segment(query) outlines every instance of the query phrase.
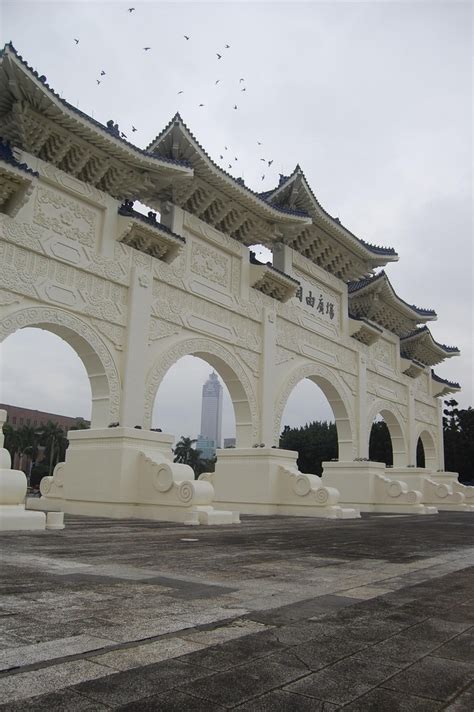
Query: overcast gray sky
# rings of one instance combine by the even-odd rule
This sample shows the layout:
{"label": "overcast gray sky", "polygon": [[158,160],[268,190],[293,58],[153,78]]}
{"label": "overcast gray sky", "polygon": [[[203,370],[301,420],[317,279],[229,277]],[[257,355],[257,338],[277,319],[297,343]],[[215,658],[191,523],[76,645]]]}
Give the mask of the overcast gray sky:
{"label": "overcast gray sky", "polygon": [[[397,292],[408,302],[437,310],[438,322],[429,325],[436,340],[461,348],[462,355],[435,368],[442,377],[460,381],[464,391],[457,397],[463,408],[473,403],[472,97],[472,4],[468,2],[237,2],[197,3],[173,2],[10,2],[2,1],[0,23],[2,43],[11,39],[19,52],[69,101],[104,123],[112,117],[129,137],[134,124],[133,142],[144,148],[178,110],[197,138],[217,162],[226,144],[234,160],[235,174],[260,191],[276,184],[279,172],[290,173],[299,162],[321,204],[359,236],[373,243],[396,247],[401,260],[386,269]],[[27,330],[7,338],[0,358],[1,400],[21,405],[86,417],[90,411],[90,391],[83,367],[67,346],[48,333],[34,339]],[[198,433],[201,388],[211,368],[189,357],[170,372],[159,394],[160,406],[154,420],[176,435]],[[293,394],[283,420],[293,425],[330,415],[313,384],[304,384]],[[188,420],[172,406],[178,392],[186,396]],[[232,435],[233,417],[230,403],[224,409],[224,435]],[[261,157],[274,161],[271,169],[262,170]],[[99,86],[96,81],[103,69],[106,73]]]}

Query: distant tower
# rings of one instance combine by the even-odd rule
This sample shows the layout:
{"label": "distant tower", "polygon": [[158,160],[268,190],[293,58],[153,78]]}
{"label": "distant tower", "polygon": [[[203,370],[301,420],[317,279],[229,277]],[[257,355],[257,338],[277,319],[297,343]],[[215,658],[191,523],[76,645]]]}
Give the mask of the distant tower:
{"label": "distant tower", "polygon": [[223,389],[216,373],[212,372],[202,389],[201,429],[197,444],[197,448],[202,450],[202,456],[207,459],[212,458],[215,454],[215,449],[221,447],[222,407],[222,399]]}

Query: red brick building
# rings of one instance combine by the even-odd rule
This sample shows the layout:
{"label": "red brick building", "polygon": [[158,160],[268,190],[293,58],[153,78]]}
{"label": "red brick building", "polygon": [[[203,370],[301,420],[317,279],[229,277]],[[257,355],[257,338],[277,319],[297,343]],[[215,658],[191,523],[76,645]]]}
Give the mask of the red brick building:
{"label": "red brick building", "polygon": [[7,421],[15,430],[25,425],[36,428],[46,425],[50,421],[57,424],[67,432],[73,426],[80,422],[84,422],[90,426],[90,422],[81,417],[72,417],[25,408],[8,404],[0,403],[0,409],[7,410]]}

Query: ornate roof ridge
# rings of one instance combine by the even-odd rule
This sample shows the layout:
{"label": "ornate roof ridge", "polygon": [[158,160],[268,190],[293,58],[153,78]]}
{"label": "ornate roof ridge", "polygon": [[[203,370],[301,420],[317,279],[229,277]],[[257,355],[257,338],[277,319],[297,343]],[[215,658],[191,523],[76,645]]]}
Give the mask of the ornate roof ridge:
{"label": "ornate roof ridge", "polygon": [[110,131],[108,127],[71,104],[60,96],[47,82],[45,77],[41,75],[27,62],[10,41],[4,45],[3,49],[0,49],[0,58],[7,54],[9,50],[28,71],[31,74],[53,95],[55,99],[61,103],[66,108],[87,121],[96,128],[104,132],[107,136],[116,140],[125,146],[144,157],[184,167],[191,167],[188,161],[166,158],[157,156],[149,152],[145,149],[141,149],[119,135]]}
{"label": "ornate roof ridge", "polygon": [[179,112],[176,113],[160,133],[149,143],[146,149],[147,150],[161,141],[174,123],[179,123],[199,149],[215,169],[217,170],[242,190],[258,200],[263,202],[267,208],[269,207],[277,212],[295,216],[309,218],[310,216],[306,212],[298,210],[294,210],[274,205],[262,199],[261,194],[253,190],[218,165],[212,158],[202,145],[188,126],[184,121]]}
{"label": "ornate roof ridge", "polygon": [[434,381],[441,383],[454,388],[459,389],[461,388],[460,384],[456,382],[452,382],[446,379],[444,379],[439,376],[435,373],[433,369],[431,369],[431,375]]}
{"label": "ornate roof ridge", "polygon": [[341,222],[339,218],[332,216],[321,204],[315,195],[300,165],[298,163],[292,173],[288,176],[280,175],[280,180],[279,185],[272,190],[267,191],[261,196],[266,195],[263,199],[267,201],[270,197],[275,195],[288,183],[299,175],[303,178],[309,193],[320,210],[359,243],[375,254],[399,256],[393,247],[384,247],[372,244],[358,237]]}
{"label": "ornate roof ridge", "polygon": [[398,300],[421,316],[430,316],[437,317],[435,310],[421,308],[407,302],[400,297],[395,291],[384,269],[381,272],[376,275],[365,278],[362,280],[348,282],[348,293],[353,294],[368,286],[373,284],[382,279],[384,279],[388,285],[396,299]]}
{"label": "ornate roof ridge", "polygon": [[7,141],[0,137],[0,160],[35,177],[39,176],[39,173],[30,168],[25,162],[22,163],[16,159],[14,155],[9,141]]}
{"label": "ornate roof ridge", "polygon": [[452,346],[448,346],[435,340],[429,328],[425,325],[416,329],[411,332],[405,336],[400,338],[400,342],[415,338],[424,334],[428,334],[431,339],[435,345],[443,350],[447,353],[459,353],[459,348]]}

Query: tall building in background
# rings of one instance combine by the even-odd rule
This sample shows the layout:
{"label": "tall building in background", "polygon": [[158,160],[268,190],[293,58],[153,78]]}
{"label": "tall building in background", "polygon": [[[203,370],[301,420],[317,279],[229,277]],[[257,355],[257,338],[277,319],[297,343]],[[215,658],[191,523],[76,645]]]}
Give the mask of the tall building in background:
{"label": "tall building in background", "polygon": [[222,399],[223,389],[216,373],[212,372],[203,387],[202,394],[201,429],[196,446],[202,453],[202,457],[206,459],[210,459],[214,457],[216,448],[221,448],[222,410]]}

